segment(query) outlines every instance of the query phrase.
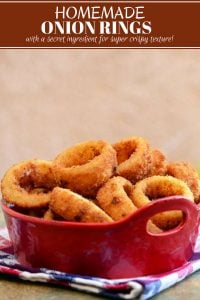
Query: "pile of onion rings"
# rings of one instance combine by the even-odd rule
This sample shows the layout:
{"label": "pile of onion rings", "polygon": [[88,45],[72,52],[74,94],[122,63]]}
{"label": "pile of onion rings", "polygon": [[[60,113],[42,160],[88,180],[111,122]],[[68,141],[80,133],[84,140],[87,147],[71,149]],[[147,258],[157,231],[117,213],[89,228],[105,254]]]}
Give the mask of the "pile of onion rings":
{"label": "pile of onion rings", "polygon": [[[19,211],[28,215],[41,218],[48,221],[84,222],[93,223],[106,223],[118,221],[133,213],[145,205],[159,198],[175,195],[182,195],[196,203],[200,203],[200,182],[197,171],[192,165],[186,162],[169,162],[161,151],[152,147],[146,139],[134,136],[120,141],[112,145],[102,140],[82,142],[66,149],[50,161],[36,159],[24,161],[13,166],[6,172],[1,182],[1,190],[4,201],[10,206]],[[173,228],[182,221],[182,212],[177,211],[159,213],[152,217],[148,226],[150,231],[159,232]]]}

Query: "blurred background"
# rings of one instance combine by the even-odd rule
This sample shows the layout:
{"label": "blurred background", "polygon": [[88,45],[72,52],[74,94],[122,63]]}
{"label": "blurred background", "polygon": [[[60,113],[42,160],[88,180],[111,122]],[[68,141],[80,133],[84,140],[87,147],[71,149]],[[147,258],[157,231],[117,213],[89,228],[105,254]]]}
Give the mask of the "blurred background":
{"label": "blurred background", "polygon": [[0,52],[0,175],[1,177],[9,166],[22,160],[35,158],[52,159],[65,148],[75,143],[91,139],[104,139],[112,143],[122,138],[139,135],[148,138],[153,146],[161,148],[170,160],[186,160],[198,165],[200,161],[200,124],[199,120],[200,104],[200,60],[199,51],[190,50],[70,50],[9,50]]}

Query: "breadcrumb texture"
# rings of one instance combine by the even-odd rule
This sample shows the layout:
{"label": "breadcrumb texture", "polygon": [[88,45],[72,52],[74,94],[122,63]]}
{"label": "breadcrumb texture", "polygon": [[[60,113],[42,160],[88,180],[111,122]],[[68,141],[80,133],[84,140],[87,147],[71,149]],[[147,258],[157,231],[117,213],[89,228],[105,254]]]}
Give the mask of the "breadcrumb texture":
{"label": "breadcrumb texture", "polygon": [[134,184],[138,181],[148,176],[151,166],[151,152],[149,144],[146,140],[140,137],[133,137],[126,139],[122,140],[115,144],[113,146],[117,153],[118,166],[116,171],[118,175],[124,177],[129,180]]}
{"label": "breadcrumb texture", "polygon": [[29,161],[24,161],[11,167],[5,174],[2,180],[1,185],[1,190],[3,198],[6,202],[15,204],[20,207],[27,208],[35,208],[44,207],[48,205],[50,200],[50,196],[52,189],[57,185],[52,166],[52,162],[48,161],[40,160],[27,160]]}
{"label": "breadcrumb texture", "polygon": [[200,183],[198,173],[197,171],[190,163],[186,162],[172,162],[167,165],[167,174],[179,179],[183,180],[186,183],[193,193],[195,202],[198,203],[200,202]]}
{"label": "breadcrumb texture", "polygon": [[118,176],[119,177],[114,177],[108,180],[102,188],[98,191],[97,196],[97,203],[107,214],[111,216],[113,220],[119,220],[125,217],[136,210],[137,210],[137,208],[133,203],[130,197],[128,196],[132,193],[133,188],[132,184],[126,179],[122,177]]}
{"label": "breadcrumb texture", "polygon": [[75,193],[68,189],[62,189],[64,188],[55,187],[51,195],[50,208],[53,212],[61,216],[68,221],[72,221],[88,223],[98,223],[113,222],[112,218],[108,216],[105,212],[91,201]]}
{"label": "breadcrumb texture", "polygon": [[[165,197],[176,195],[180,195],[184,196],[190,200],[194,202],[194,198],[193,194],[187,185],[183,181],[173,177],[169,176],[152,176],[141,181],[136,184],[133,191],[131,196],[134,204],[139,208],[144,206],[152,201],[155,201],[160,198]],[[168,212],[163,212],[155,215],[152,219],[153,223],[160,228],[164,230],[170,229],[176,227],[181,221],[183,216],[182,212],[178,211],[170,211]]]}
{"label": "breadcrumb texture", "polygon": [[70,189],[84,196],[94,198],[98,190],[109,178],[113,176],[117,165],[116,153],[112,146],[104,141],[101,140],[97,141],[90,141],[78,144],[64,151],[55,158],[54,163],[53,161],[56,177],[60,184],[60,186]]}

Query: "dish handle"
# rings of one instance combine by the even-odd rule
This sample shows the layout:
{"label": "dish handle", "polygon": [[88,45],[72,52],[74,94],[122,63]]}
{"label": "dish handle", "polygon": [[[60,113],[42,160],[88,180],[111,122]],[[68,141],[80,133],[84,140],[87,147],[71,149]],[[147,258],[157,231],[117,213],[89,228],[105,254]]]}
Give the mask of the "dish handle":
{"label": "dish handle", "polygon": [[[197,231],[200,219],[200,206],[197,206],[196,204],[185,197],[181,196],[171,196],[169,197],[161,198],[154,201],[140,209],[137,214],[133,215],[133,218],[138,225],[138,228],[146,234],[151,235],[161,236],[163,235],[178,234],[183,231],[187,232]],[[183,220],[178,226],[173,229],[164,232],[154,233],[150,232],[147,228],[147,222],[156,214],[167,211],[171,211],[173,210],[179,210],[183,212]],[[136,226],[136,224],[133,225]]]}

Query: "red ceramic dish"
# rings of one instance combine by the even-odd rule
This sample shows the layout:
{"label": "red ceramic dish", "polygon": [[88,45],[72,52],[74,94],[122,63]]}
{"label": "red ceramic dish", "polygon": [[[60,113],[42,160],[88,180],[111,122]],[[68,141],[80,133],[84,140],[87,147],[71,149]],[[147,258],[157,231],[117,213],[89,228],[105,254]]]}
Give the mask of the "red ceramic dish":
{"label": "red ceramic dish", "polygon": [[[9,208],[2,202],[2,206],[10,237],[13,244],[16,257],[20,263],[26,266],[37,267],[42,267],[72,273],[110,278],[126,278],[169,271],[180,266],[191,258],[198,231],[198,226],[200,218],[199,207],[190,201],[180,196],[175,196],[161,199],[152,202],[121,221],[107,224],[88,224],[60,221],[45,221],[41,219],[24,215]],[[184,221],[176,228],[167,232],[158,234],[154,234],[147,232],[146,225],[150,217],[159,212],[169,210],[176,210],[182,210],[184,213]]]}

